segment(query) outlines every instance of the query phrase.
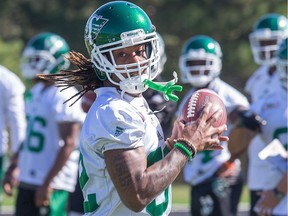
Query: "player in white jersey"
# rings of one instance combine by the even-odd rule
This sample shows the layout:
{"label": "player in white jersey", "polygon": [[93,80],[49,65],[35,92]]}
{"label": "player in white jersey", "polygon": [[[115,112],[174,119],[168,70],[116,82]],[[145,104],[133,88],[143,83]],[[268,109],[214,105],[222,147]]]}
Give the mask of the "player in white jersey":
{"label": "player in white jersey", "polygon": [[[192,185],[191,196],[191,215],[237,215],[237,206],[239,202],[243,183],[241,176],[240,160],[233,158],[228,150],[227,143],[223,143],[224,151],[204,151],[198,154],[191,162],[187,163],[184,169],[184,180],[188,183]],[[182,82],[192,85],[191,90],[187,92],[178,108],[177,115],[181,112],[183,106],[187,99],[197,90],[203,88],[207,88],[216,92],[224,102],[227,112],[228,119],[227,124],[228,128],[227,135],[237,121],[237,115],[241,116],[246,123],[245,114],[249,107],[248,101],[244,95],[234,88],[220,79],[219,77],[222,67],[222,54],[220,44],[209,36],[203,35],[197,35],[192,37],[183,45],[182,52],[179,59],[179,65],[181,73]],[[249,127],[249,123],[245,126]]]}
{"label": "player in white jersey", "polygon": [[[23,141],[25,136],[26,124],[24,102],[24,95],[25,87],[20,79],[12,72],[6,68],[0,65],[0,128],[0,167],[1,183],[4,172],[4,163],[5,165],[4,157],[7,152],[8,148],[8,133],[10,136],[11,144],[11,152],[8,153],[13,154],[16,152]],[[2,200],[2,192],[0,195]]]}
{"label": "player in white jersey", "polygon": [[[255,205],[254,210],[259,215],[271,215],[284,216],[288,215],[287,208],[287,158],[288,154],[287,149],[288,145],[287,140],[288,134],[287,115],[288,111],[287,106],[288,72],[288,51],[287,46],[288,40],[286,37],[279,47],[276,64],[277,66],[277,77],[280,81],[278,86],[273,89],[275,90],[253,104],[252,109],[267,121],[266,125],[262,127],[260,135],[265,144],[265,148],[257,155],[253,155],[254,157],[258,157],[271,166],[267,172],[263,177],[265,181],[261,189],[260,197]],[[280,146],[276,146],[276,142],[274,139],[280,140]],[[281,146],[282,144],[283,151],[281,152]]]}
{"label": "player in white jersey", "polygon": [[[68,55],[69,47],[65,40],[61,37],[53,33],[42,33],[33,37],[27,44],[22,54],[21,71],[24,78],[31,80],[32,86],[26,99],[25,104],[27,123],[26,137],[20,150],[14,157],[14,160],[7,172],[7,176],[13,172],[17,166],[19,170],[18,182],[19,180],[18,192],[16,202],[16,211],[15,215],[19,216],[44,215],[66,215],[66,210],[68,198],[68,193],[74,190],[77,178],[79,154],[79,150],[77,149],[80,127],[84,119],[84,113],[79,102],[72,107],[68,104],[63,103],[69,99],[71,94],[76,94],[77,90],[71,88],[65,92],[60,92],[60,89],[55,87],[54,83],[39,79],[35,74],[54,74],[61,69],[67,69],[69,66],[69,62],[64,55]],[[12,185],[12,181],[7,181],[3,188],[9,193]]]}
{"label": "player in white jersey", "polygon": [[[280,85],[276,70],[276,52],[282,39],[287,35],[287,19],[285,16],[278,14],[266,14],[256,22],[252,32],[249,37],[254,60],[260,66],[251,76],[246,83],[245,90],[249,96],[252,104],[256,103]],[[271,170],[270,165],[267,161],[261,160],[257,155],[265,146],[265,144],[258,134],[251,142],[248,148],[248,156],[249,160],[248,167],[247,184],[250,191],[250,215],[254,216],[258,215],[253,211],[254,206],[259,198],[259,192],[266,186],[266,174]]]}
{"label": "player in white jersey", "polygon": [[[141,94],[148,88],[145,84],[145,80],[152,81],[156,77],[159,70],[159,45],[157,33],[147,14],[135,4],[124,1],[112,1],[97,8],[87,21],[85,29],[85,44],[92,60],[86,59],[81,53],[71,52],[70,60],[80,68],[78,70],[70,71],[64,71],[58,75],[39,76],[45,79],[51,80],[61,85],[68,86],[81,85],[83,94],[90,90],[95,90],[97,97],[87,114],[81,133],[80,155],[80,184],[84,197],[84,209],[85,215],[124,215],[168,215],[171,209],[172,199],[170,186],[186,163],[198,151],[205,149],[222,149],[219,141],[227,141],[228,137],[221,134],[227,126],[213,128],[210,121],[215,122],[221,112],[216,112],[211,119],[206,119],[211,103],[206,107],[199,120],[191,125],[186,126],[178,120],[175,121],[171,136],[165,145],[163,132],[158,120]],[[212,138],[211,136],[215,130],[222,136]]]}

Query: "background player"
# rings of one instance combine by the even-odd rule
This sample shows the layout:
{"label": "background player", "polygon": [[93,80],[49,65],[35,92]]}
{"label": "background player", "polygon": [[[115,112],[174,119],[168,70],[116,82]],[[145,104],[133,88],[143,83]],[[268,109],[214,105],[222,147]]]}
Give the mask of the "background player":
{"label": "background player", "polygon": [[[206,107],[201,118],[191,125],[185,127],[180,121],[175,121],[169,145],[170,152],[165,145],[164,136],[159,121],[150,109],[142,94],[148,88],[144,83],[144,79],[153,80],[159,71],[159,50],[158,39],[155,29],[146,13],[136,5],[123,1],[113,1],[98,7],[87,21],[85,31],[85,40],[92,63],[81,54],[72,52],[71,59],[80,69],[75,71],[64,71],[59,75],[53,75],[39,76],[45,79],[53,80],[57,83],[69,86],[80,85],[84,88],[82,92],[96,89],[97,99],[88,112],[81,132],[80,183],[84,196],[84,213],[90,215],[169,215],[171,208],[171,189],[170,185],[175,179],[188,159],[196,153],[195,149],[200,151],[204,149],[222,149],[219,141],[226,141],[229,137],[223,136],[211,138],[212,134],[216,133],[221,134],[226,129],[226,125],[214,129],[211,125],[222,113],[217,111],[210,120],[206,119],[211,106]],[[177,140],[177,146],[173,140]]]}
{"label": "background player", "polygon": [[42,33],[33,37],[27,44],[22,54],[21,67],[21,71],[24,78],[31,80],[32,86],[29,92],[30,97],[26,101],[27,130],[25,140],[20,150],[19,154],[14,155],[14,159],[11,164],[6,173],[6,179],[4,182],[4,189],[7,194],[11,194],[11,190],[13,185],[11,178],[16,168],[20,168],[18,192],[16,202],[16,211],[15,215],[24,216],[39,215],[66,215],[68,196],[68,192],[74,190],[77,176],[79,151],[77,150],[78,140],[78,135],[84,116],[78,101],[72,108],[64,103],[69,95],[77,93],[75,89],[70,88],[68,91],[60,93],[60,89],[56,88],[53,83],[39,79],[35,74],[53,74],[62,69],[68,69],[69,63],[64,55],[68,55],[69,47],[65,40],[61,37],[53,33]]}
{"label": "background player", "polygon": [[[237,215],[237,208],[241,195],[243,180],[242,182],[240,160],[232,158],[228,149],[227,143],[223,143],[224,151],[204,151],[198,154],[193,160],[186,164],[184,171],[184,180],[191,185],[191,213],[194,215]],[[187,98],[193,94],[197,90],[203,88],[207,88],[216,92],[224,102],[227,110],[228,119],[227,124],[228,128],[227,135],[229,131],[237,122],[239,117],[245,118],[244,114],[248,108],[249,104],[245,96],[231,86],[220,79],[222,64],[222,52],[219,43],[211,37],[204,35],[195,35],[188,40],[183,46],[179,61],[182,82],[190,84],[192,87],[185,96],[179,106],[177,114],[181,111]]]}
{"label": "background player", "polygon": [[[280,43],[288,33],[287,19],[285,16],[273,13],[262,16],[255,24],[253,30],[249,36],[250,43],[255,63],[259,64],[260,66],[251,76],[246,83],[245,90],[248,94],[252,104],[255,103],[275,89],[277,89],[280,84],[276,69],[276,54]],[[269,173],[271,166],[268,162],[260,159],[257,155],[266,145],[260,136],[256,136],[249,145],[248,150],[248,156],[249,160],[248,165],[247,185],[250,190],[250,215],[255,216],[256,214],[253,209],[259,197],[259,193],[266,185],[266,174]]]}
{"label": "background player", "polygon": [[[265,163],[270,165],[264,177],[265,183],[261,189],[261,193],[256,194],[260,196],[255,205],[254,210],[258,215],[287,215],[287,158],[288,154],[287,149],[288,145],[287,140],[288,134],[287,121],[288,123],[287,114],[287,100],[288,78],[288,59],[287,57],[288,53],[287,46],[288,40],[287,38],[282,41],[279,47],[276,58],[277,72],[277,77],[280,81],[278,86],[276,86],[272,92],[253,104],[252,109],[267,121],[267,125],[262,126],[260,136],[265,144],[265,148],[261,150],[259,154],[254,156],[259,156]],[[278,147],[276,142],[280,142]]]}
{"label": "background player", "polygon": [[[12,72],[3,66],[0,65],[0,128],[0,173],[1,185],[3,178],[5,163],[5,154],[9,153],[9,157],[16,152],[23,141],[25,136],[26,124],[24,102],[24,95],[25,87],[21,80]],[[8,146],[9,135],[10,135],[11,146]],[[2,203],[2,186],[1,188],[0,198]],[[11,150],[8,153],[7,150]]]}

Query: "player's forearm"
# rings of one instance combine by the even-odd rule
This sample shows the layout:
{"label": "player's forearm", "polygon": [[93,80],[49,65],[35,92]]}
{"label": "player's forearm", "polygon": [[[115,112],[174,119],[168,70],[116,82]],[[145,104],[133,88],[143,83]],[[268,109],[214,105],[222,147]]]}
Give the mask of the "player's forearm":
{"label": "player's forearm", "polygon": [[287,174],[288,176],[287,170],[285,174],[284,174],[282,178],[278,184],[275,188],[276,190],[283,194],[286,194],[287,192]]}
{"label": "player's forearm", "polygon": [[49,186],[53,179],[59,172],[63,167],[69,158],[72,152],[75,148],[76,145],[73,140],[72,143],[64,145],[59,151],[56,157],[56,159],[53,165],[45,179],[43,185]]}
{"label": "player's forearm", "polygon": [[71,153],[75,148],[77,144],[76,142],[78,142],[78,137],[80,129],[80,124],[75,122],[64,122],[59,124],[59,131],[60,137],[64,142],[64,144],[59,151],[56,157],[55,161],[46,178],[44,182],[44,185],[48,186],[54,178],[62,168],[70,157]]}
{"label": "player's forearm", "polygon": [[158,195],[166,189],[175,179],[181,171],[187,160],[186,156],[178,150],[174,149],[164,158],[148,167],[147,163],[141,163],[146,160],[146,155],[144,150],[140,148],[126,151],[112,151],[105,153],[105,161],[110,175],[123,203],[132,210],[137,212],[142,210],[146,206]]}
{"label": "player's forearm", "polygon": [[12,148],[12,153],[15,153],[24,139],[25,138],[25,134],[26,122],[24,108],[24,104],[21,103],[21,100],[23,100],[23,98],[17,97],[12,102],[11,100],[9,105],[6,106],[9,107],[7,115],[8,117],[8,121],[10,132]]}
{"label": "player's forearm", "polygon": [[188,159],[185,155],[175,148],[173,148],[167,156],[163,159],[147,168],[143,174],[142,179],[142,186],[139,192],[140,197],[146,198],[149,204],[153,199],[167,188],[171,184],[172,184],[183,168],[186,163]]}
{"label": "player's forearm", "polygon": [[18,161],[20,149],[18,151],[13,154],[10,160],[9,165],[6,171],[7,172],[11,172],[18,167]]}

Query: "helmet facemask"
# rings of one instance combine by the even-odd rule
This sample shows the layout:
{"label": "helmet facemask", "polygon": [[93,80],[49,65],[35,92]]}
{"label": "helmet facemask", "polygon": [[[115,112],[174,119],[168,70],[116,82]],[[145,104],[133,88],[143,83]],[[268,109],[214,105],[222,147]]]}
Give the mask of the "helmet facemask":
{"label": "helmet facemask", "polygon": [[[159,69],[159,62],[160,58],[159,45],[158,38],[155,32],[147,34],[141,29],[138,29],[127,32],[123,32],[121,35],[121,40],[97,46],[94,44],[93,48],[91,52],[91,59],[97,71],[101,73],[105,73],[109,81],[115,85],[118,85],[122,91],[127,92],[133,94],[137,94],[145,91],[148,87],[144,83],[145,79],[153,80],[157,76]],[[123,48],[145,44],[147,59],[140,62],[133,63],[120,65],[117,65],[113,55],[113,51]],[[119,80],[112,79],[113,73]]]}
{"label": "helmet facemask", "polygon": [[164,68],[164,66],[167,60],[167,56],[165,50],[165,45],[164,41],[162,37],[158,32],[157,34],[159,41],[159,53],[160,55],[159,70],[154,70],[153,72],[155,73],[156,72],[159,74],[152,74],[152,76],[153,76],[157,77],[156,76],[161,74],[163,72]]}
{"label": "helmet facemask", "polygon": [[287,59],[278,59],[277,62],[277,72],[281,83],[283,87],[287,90],[288,90],[288,64]]}
{"label": "helmet facemask", "polygon": [[287,38],[283,40],[279,46],[279,49],[277,53],[277,65],[276,63],[277,69],[277,73],[279,77],[279,79],[283,87],[287,90],[288,90],[288,53],[287,49],[288,43],[288,38]]}
{"label": "helmet facemask", "polygon": [[199,49],[201,50],[189,50],[188,54],[185,54],[180,57],[179,64],[182,74],[182,81],[186,83],[189,83],[195,87],[203,87],[210,83],[215,77],[219,76],[222,66],[221,59],[217,56],[214,54],[206,53],[204,49]]}
{"label": "helmet facemask", "polygon": [[36,74],[51,74],[56,73],[59,69],[63,68],[64,69],[68,68],[70,64],[68,60],[63,56],[60,56],[60,57],[56,59],[49,51],[43,50],[35,50],[32,48],[28,48],[24,50],[23,55],[21,61],[21,69],[22,73],[25,78],[31,79],[36,77]]}

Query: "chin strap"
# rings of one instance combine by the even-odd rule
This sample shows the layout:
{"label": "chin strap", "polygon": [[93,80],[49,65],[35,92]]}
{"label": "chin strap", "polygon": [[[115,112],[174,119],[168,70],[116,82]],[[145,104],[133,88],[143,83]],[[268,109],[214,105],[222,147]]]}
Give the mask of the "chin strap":
{"label": "chin strap", "polygon": [[145,85],[154,90],[161,92],[163,92],[164,99],[167,101],[170,99],[175,102],[179,101],[179,97],[172,93],[175,91],[177,91],[181,92],[183,88],[181,85],[175,85],[175,84],[178,80],[177,73],[174,71],[173,73],[174,79],[168,82],[154,82],[150,80],[146,79],[144,81]]}

